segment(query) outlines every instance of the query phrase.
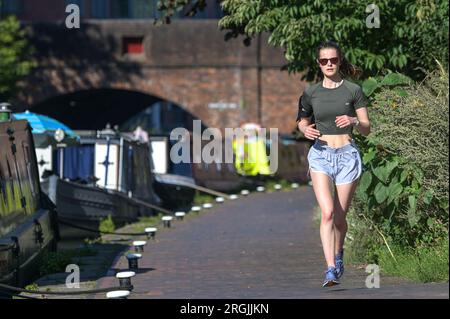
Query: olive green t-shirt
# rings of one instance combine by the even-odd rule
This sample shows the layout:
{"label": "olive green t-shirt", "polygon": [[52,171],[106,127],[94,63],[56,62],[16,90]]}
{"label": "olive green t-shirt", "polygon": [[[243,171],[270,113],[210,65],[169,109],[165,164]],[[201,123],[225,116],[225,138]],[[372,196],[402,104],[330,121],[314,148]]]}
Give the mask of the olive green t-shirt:
{"label": "olive green t-shirt", "polygon": [[353,126],[351,125],[344,128],[338,128],[335,123],[336,117],[342,115],[347,115],[352,117],[356,117],[356,109],[367,106],[367,100],[360,86],[345,79],[339,87],[331,89],[323,87],[322,81],[307,88],[300,99],[299,104],[299,113],[297,121],[304,117],[309,117],[313,114],[316,124],[315,128],[322,134],[336,135],[341,134],[351,134],[353,131]]}

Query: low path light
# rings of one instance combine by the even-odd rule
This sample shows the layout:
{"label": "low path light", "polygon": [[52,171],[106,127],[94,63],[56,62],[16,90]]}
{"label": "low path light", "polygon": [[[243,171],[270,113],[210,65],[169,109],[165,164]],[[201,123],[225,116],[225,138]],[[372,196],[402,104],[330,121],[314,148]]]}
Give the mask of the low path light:
{"label": "low path light", "polygon": [[191,209],[191,211],[195,212],[199,212],[201,209],[201,207],[199,206],[193,206]]}
{"label": "low path light", "polygon": [[134,289],[133,288],[131,281],[131,278],[135,276],[136,274],[135,272],[131,271],[125,271],[121,272],[116,273],[116,277],[119,281],[119,286],[122,288]]}
{"label": "low path light", "polygon": [[245,196],[249,195],[250,191],[249,193],[249,190],[245,189],[241,191],[241,195]]}
{"label": "low path light", "polygon": [[173,217],[171,216],[163,216],[162,219],[164,227],[169,228],[171,227],[171,222],[173,219]]}
{"label": "low path light", "polygon": [[128,299],[126,298],[130,295],[130,291],[126,290],[119,290],[115,291],[111,291],[106,293],[106,298],[111,299]]}
{"label": "low path light", "polygon": [[147,238],[149,239],[152,238],[150,239],[155,239],[156,231],[157,233],[157,228],[155,227],[148,227],[146,228],[145,229],[145,233],[147,234]]}
{"label": "low path light", "polygon": [[183,220],[184,216],[185,216],[185,212],[175,212],[175,217],[176,215],[177,220]]}
{"label": "low path light", "polygon": [[139,253],[139,252],[143,252],[144,250],[144,246],[146,245],[146,241],[133,241],[133,245],[135,249],[135,251]]}
{"label": "low path light", "polygon": [[128,261],[129,268],[130,270],[137,269],[138,269],[138,260],[142,258],[142,254],[136,253],[131,253],[126,256],[126,257]]}

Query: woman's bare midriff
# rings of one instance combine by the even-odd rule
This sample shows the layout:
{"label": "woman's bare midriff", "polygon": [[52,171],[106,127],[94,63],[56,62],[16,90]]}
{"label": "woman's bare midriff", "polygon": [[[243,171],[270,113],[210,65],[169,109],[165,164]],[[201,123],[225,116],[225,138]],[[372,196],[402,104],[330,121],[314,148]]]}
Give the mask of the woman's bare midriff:
{"label": "woman's bare midriff", "polygon": [[326,143],[326,145],[332,148],[338,148],[351,143],[352,138],[350,134],[342,134],[340,135],[321,135],[318,139],[325,143]]}

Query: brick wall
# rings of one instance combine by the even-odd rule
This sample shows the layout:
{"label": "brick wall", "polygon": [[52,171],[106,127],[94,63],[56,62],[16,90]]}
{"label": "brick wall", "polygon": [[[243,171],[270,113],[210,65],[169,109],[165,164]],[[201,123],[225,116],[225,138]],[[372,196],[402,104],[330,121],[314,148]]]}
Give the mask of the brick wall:
{"label": "brick wall", "polygon": [[[54,24],[32,24],[28,26],[29,38],[37,50],[38,69],[24,82],[19,101],[23,107],[34,105],[54,96],[88,89],[111,88],[134,90],[175,102],[204,121],[206,125],[223,128],[236,126],[245,121],[258,121],[257,48],[256,41],[249,47],[244,46],[241,38],[225,42],[223,38],[226,31],[218,31],[217,20],[177,21],[170,25],[158,28],[153,26],[150,22],[117,20],[91,22],[82,25],[81,30],[69,30]],[[261,51],[261,124],[265,127],[278,127],[281,132],[288,133],[295,127],[298,98],[306,85],[300,80],[300,75],[291,75],[279,69],[285,61],[281,50],[267,46],[267,36],[263,36]],[[122,37],[143,36],[145,53],[137,56],[122,56]],[[209,103],[216,102],[233,103],[238,107],[230,109],[208,108]]]}

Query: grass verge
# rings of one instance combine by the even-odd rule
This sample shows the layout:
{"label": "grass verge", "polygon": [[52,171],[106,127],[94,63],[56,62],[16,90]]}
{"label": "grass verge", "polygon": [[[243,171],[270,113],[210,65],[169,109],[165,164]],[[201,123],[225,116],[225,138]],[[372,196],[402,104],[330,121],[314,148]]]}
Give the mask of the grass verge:
{"label": "grass verge", "polygon": [[426,283],[429,282],[448,282],[449,278],[449,242],[448,238],[442,238],[434,246],[419,246],[415,249],[409,248],[391,247],[395,260],[385,246],[380,247],[377,252],[378,258],[378,262],[381,272],[391,275],[406,278],[416,282]]}

